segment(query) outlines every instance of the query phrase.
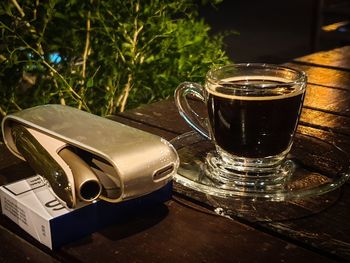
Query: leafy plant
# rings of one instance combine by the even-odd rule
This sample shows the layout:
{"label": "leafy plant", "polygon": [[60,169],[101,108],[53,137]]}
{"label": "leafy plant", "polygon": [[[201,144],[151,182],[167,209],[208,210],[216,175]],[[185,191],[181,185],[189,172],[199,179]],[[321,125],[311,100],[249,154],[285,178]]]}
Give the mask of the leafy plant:
{"label": "leafy plant", "polygon": [[223,36],[209,36],[210,28],[203,20],[199,20],[195,4],[188,1],[178,0],[150,0],[146,1],[134,0],[125,1],[121,0],[49,0],[45,1],[35,0],[7,0],[0,3],[0,112],[2,116],[14,111],[40,104],[57,103],[70,105],[100,115],[107,115],[143,104],[166,98],[172,95],[175,88],[181,81],[202,81],[206,71],[214,64],[223,64],[229,61],[223,49]]}

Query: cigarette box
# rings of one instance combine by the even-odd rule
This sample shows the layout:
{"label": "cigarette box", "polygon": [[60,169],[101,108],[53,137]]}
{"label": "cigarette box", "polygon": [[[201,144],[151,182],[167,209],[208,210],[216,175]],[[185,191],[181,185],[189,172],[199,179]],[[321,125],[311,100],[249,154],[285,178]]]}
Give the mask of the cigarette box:
{"label": "cigarette box", "polygon": [[170,200],[172,187],[171,182],[159,189],[153,192],[143,196],[118,203],[110,203],[100,200],[94,202],[74,209],[68,209],[61,205],[52,193],[49,187],[41,177],[37,175],[26,179],[2,186],[0,188],[1,203],[2,213],[8,217],[28,233],[40,242],[51,249],[54,249],[90,234],[110,224],[117,224],[127,217],[134,216],[153,205],[154,205]]}

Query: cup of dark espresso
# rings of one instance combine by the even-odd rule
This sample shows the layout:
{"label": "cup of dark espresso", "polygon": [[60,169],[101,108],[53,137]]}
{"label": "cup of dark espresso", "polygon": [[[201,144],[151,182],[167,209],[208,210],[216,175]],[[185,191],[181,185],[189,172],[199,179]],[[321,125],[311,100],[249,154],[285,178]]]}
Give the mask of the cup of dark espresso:
{"label": "cup of dark espresso", "polygon": [[[179,85],[175,92],[175,101],[180,113],[191,127],[205,137],[213,142],[216,148],[215,152],[208,153],[204,169],[209,177],[223,183],[224,187],[232,185],[253,185],[253,187],[280,184],[292,171],[292,163],[285,158],[291,148],[300,115],[304,97],[307,77],[305,73],[291,68],[265,64],[234,64],[211,70],[207,74],[204,87],[198,84],[186,82]],[[200,99],[207,105],[208,119],[201,119],[189,105],[187,97],[190,94]]]}

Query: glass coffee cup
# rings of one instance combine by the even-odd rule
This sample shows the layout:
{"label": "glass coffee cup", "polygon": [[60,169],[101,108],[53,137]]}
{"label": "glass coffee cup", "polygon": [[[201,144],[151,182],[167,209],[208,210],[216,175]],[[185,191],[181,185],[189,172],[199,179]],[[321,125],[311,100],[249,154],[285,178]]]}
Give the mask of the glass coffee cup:
{"label": "glass coffee cup", "polygon": [[[264,190],[275,187],[280,187],[294,171],[294,163],[286,157],[291,148],[301,112],[306,86],[307,77],[304,72],[283,66],[249,63],[251,64],[233,64],[210,70],[206,76],[204,87],[196,83],[186,82],[179,85],[175,92],[175,102],[180,114],[191,127],[201,135],[210,140],[215,146],[216,150],[207,154],[205,164],[203,168],[206,176],[220,184],[222,188],[231,188],[244,187]],[[208,118],[202,118],[191,107],[188,100],[188,94],[196,97],[206,104]]]}

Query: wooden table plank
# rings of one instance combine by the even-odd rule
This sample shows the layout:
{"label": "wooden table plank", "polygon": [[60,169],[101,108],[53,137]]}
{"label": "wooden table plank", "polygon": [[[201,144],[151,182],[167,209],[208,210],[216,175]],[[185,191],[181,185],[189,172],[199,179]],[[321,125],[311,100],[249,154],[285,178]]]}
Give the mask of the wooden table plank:
{"label": "wooden table plank", "polygon": [[321,129],[334,132],[345,135],[350,135],[350,118],[342,116],[336,115],[330,113],[304,108],[301,115],[300,119],[300,123],[304,125]]}
{"label": "wooden table plank", "polygon": [[335,89],[327,87],[310,84],[307,86],[306,93],[304,103],[304,107],[311,109],[313,109],[344,116],[350,117],[350,90],[343,90]]}
{"label": "wooden table plank", "polygon": [[229,261],[236,262],[308,262],[313,259],[319,262],[326,262],[330,259],[276,238],[235,221],[215,215],[204,213],[183,205],[175,201],[170,201],[163,207],[156,207],[137,217],[129,219],[125,224],[115,225],[104,229],[87,238],[64,247],[61,250],[73,257],[78,258],[83,262],[95,262],[97,258],[101,262],[108,262],[112,259],[117,262],[225,262]]}
{"label": "wooden table plank", "polygon": [[314,128],[309,126],[299,125],[298,128],[298,132],[312,136],[320,139],[335,145],[342,149],[349,154],[350,154],[350,141],[349,136],[338,134],[333,133],[335,132],[331,132]]}
{"label": "wooden table plank", "polygon": [[[173,97],[169,99],[154,103],[150,106],[142,106],[136,109],[122,113],[119,115],[131,120],[138,121],[142,123],[163,129],[177,134],[181,134],[191,130],[187,123],[181,118],[175,105]],[[203,104],[199,103],[193,102],[194,109],[205,116],[206,110]]]}
{"label": "wooden table plank", "polygon": [[[350,215],[346,212],[349,206],[350,192],[350,185],[345,185],[341,190],[330,193],[330,194],[338,197],[323,209],[318,210],[319,203],[323,196],[312,198],[311,202],[304,200],[295,201],[295,207],[292,207],[292,203],[288,204],[269,202],[255,202],[254,207],[255,213],[261,212],[264,216],[269,216],[272,220],[265,222],[261,220],[257,221],[254,217],[247,216],[248,212],[243,216],[240,211],[234,211],[230,203],[227,207],[224,201],[220,201],[219,198],[209,198],[204,194],[200,193],[190,195],[196,200],[212,206],[217,202],[224,212],[223,215],[227,217],[231,217],[244,223],[273,235],[279,236],[281,239],[292,241],[296,244],[333,257],[338,260],[343,261],[350,261],[350,234],[349,225]],[[237,207],[244,206],[247,212],[248,206],[248,202],[240,202],[238,199],[234,201]],[[323,200],[327,202],[326,196]],[[231,209],[224,209],[229,206]],[[297,213],[299,209],[300,214]]]}
{"label": "wooden table plank", "polygon": [[0,262],[5,263],[33,262],[42,263],[61,262],[48,254],[37,248],[34,245],[15,234],[3,227],[1,223],[4,218],[3,216],[0,216],[0,258]]}
{"label": "wooden table plank", "polygon": [[327,209],[311,217],[308,217],[278,222],[262,223],[260,225],[265,227],[278,233],[282,233],[293,239],[297,242],[304,242],[309,245],[322,251],[327,251],[340,259],[346,260],[350,261],[350,213],[348,213],[350,202],[350,185],[347,184],[342,188],[343,192],[338,201]]}
{"label": "wooden table plank", "polygon": [[20,162],[20,160],[16,157],[9,151],[1,139],[0,142],[0,153],[1,151],[0,160],[0,169],[6,167],[6,166],[10,166],[16,164]]}
{"label": "wooden table plank", "polygon": [[298,58],[294,60],[295,62],[304,63],[315,65],[322,66],[339,69],[343,69],[349,71],[350,69],[350,46],[344,46],[346,47],[342,47],[335,49],[334,49],[327,51],[323,51],[315,53]]}
{"label": "wooden table plank", "polygon": [[293,63],[287,63],[283,65],[305,71],[308,75],[308,83],[312,84],[321,85],[333,88],[343,89],[346,90],[350,90],[350,72],[334,69],[315,66],[306,65]]}

